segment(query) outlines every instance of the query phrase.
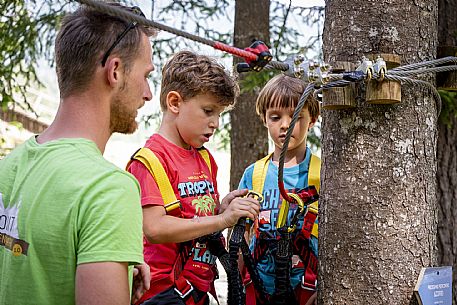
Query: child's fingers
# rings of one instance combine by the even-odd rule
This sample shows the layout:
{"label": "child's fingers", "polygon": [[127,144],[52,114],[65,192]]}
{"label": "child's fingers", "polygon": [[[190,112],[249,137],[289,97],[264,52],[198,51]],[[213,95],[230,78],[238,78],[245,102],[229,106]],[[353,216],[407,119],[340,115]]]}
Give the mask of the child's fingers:
{"label": "child's fingers", "polygon": [[258,201],[252,198],[244,198],[239,200],[240,208],[241,210],[246,212],[248,214],[244,216],[247,217],[251,219],[255,219],[260,211],[260,207]]}
{"label": "child's fingers", "polygon": [[248,192],[248,190],[246,189],[237,189],[239,190],[235,190],[229,193],[227,196],[231,195],[232,196],[234,197],[232,199],[239,197],[241,197],[245,196]]}

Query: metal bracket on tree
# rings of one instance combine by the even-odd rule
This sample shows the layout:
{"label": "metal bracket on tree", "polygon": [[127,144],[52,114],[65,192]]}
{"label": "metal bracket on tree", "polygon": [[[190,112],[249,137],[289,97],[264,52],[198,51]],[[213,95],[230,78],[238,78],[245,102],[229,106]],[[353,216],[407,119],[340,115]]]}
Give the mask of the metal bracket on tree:
{"label": "metal bracket on tree", "polygon": [[293,77],[302,79],[303,81],[308,82],[314,83],[315,86],[320,86],[328,83],[332,79],[330,78],[331,66],[326,63],[318,63],[311,60],[309,61],[305,61],[305,57],[301,54],[295,56],[287,58],[285,62],[288,64],[289,68],[285,73],[285,74]]}

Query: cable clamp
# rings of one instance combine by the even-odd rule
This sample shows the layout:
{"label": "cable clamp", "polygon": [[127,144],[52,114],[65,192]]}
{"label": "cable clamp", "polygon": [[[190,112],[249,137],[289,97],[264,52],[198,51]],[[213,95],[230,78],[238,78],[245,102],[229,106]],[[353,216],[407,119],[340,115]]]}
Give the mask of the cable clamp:
{"label": "cable clamp", "polygon": [[386,63],[382,57],[380,56],[378,56],[374,65],[373,66],[373,70],[374,74],[377,78],[378,81],[383,81],[387,72],[387,67]]}
{"label": "cable clamp", "polygon": [[359,61],[357,62],[358,66],[355,71],[359,71],[363,72],[367,81],[371,80],[371,79],[373,75],[373,64],[371,60],[364,56],[362,56],[362,61]]}

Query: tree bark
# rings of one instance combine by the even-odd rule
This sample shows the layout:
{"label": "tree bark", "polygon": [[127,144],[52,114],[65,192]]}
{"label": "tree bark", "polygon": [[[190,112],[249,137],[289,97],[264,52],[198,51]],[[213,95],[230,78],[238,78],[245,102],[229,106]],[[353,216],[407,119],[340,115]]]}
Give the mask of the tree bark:
{"label": "tree bark", "polygon": [[[437,237],[438,245],[438,265],[448,265],[453,266],[453,304],[457,304],[457,201],[457,122],[455,110],[444,102],[442,114],[446,114],[447,118],[441,117],[438,123],[438,134],[437,157],[438,164],[437,171],[437,175],[439,212],[438,233]],[[439,45],[439,50],[446,50],[450,46],[457,47],[457,0],[438,0],[439,14],[438,13],[439,22],[439,33],[438,37]],[[450,73],[441,73],[439,76],[442,84],[446,84],[446,77],[456,79],[457,72]],[[441,57],[452,55],[456,56],[457,54],[443,54],[437,54]]]}
{"label": "tree bark", "polygon": [[457,132],[456,128],[457,124],[457,119],[452,116],[450,126],[443,123],[439,123],[438,150],[437,154],[438,164],[437,175],[439,212],[438,233],[437,237],[438,245],[438,265],[443,266],[453,266],[453,304],[457,304],[457,230],[456,232],[457,221]]}
{"label": "tree bark", "polygon": [[[255,103],[257,96],[257,92],[247,92],[241,94],[234,109],[230,112],[231,128],[230,136],[231,140],[231,162],[230,189],[234,189],[238,187],[239,181],[246,167],[267,154],[268,150],[268,140],[267,131],[255,111]],[[269,32],[269,0],[258,0],[254,1],[246,0],[237,0],[235,3],[234,45],[239,48],[245,48],[249,46],[253,40],[260,40],[268,44],[270,39]],[[238,58],[234,58],[234,64],[244,61]],[[244,75],[240,75],[240,79],[243,79]]]}
{"label": "tree bark", "polygon": [[[402,102],[395,105],[370,105],[365,102],[364,84],[358,86],[357,107],[353,110],[337,111],[333,110],[323,111],[322,134],[322,165],[321,180],[319,258],[319,304],[409,304],[418,275],[422,267],[431,266],[436,263],[437,202],[436,197],[436,166],[437,110],[436,104],[430,92],[419,86],[402,85]],[[418,62],[435,58],[437,42],[437,0],[409,0],[347,1],[341,0],[327,0],[324,28],[324,57],[327,62],[360,60],[363,54],[374,53],[394,53],[401,56],[402,64]]]}

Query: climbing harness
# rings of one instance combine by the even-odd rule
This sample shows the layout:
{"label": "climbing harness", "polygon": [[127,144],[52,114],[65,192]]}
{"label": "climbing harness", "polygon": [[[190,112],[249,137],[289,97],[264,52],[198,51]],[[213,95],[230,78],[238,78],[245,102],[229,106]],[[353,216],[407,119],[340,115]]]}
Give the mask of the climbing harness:
{"label": "climbing harness", "polygon": [[[307,243],[311,235],[311,230],[309,230],[309,225],[305,225],[305,223],[311,223],[311,227],[313,226],[317,215],[317,204],[311,209],[307,208],[318,200],[318,194],[315,186],[309,186],[296,193],[287,194],[294,199],[298,206],[288,226],[286,222],[289,206],[287,201],[283,200],[276,227],[280,237],[277,243],[277,248],[275,256],[276,273],[275,282],[275,292],[272,297],[271,303],[277,305],[288,304],[292,304],[296,303],[295,296],[290,285],[290,277],[291,261],[293,253],[293,237],[292,235],[295,231],[300,216],[304,216],[304,222],[301,232],[303,236],[297,235],[305,241],[296,249],[301,249],[301,257],[307,269],[308,265],[308,260],[311,253],[303,253],[305,249],[309,252],[309,247]],[[306,269],[303,278],[306,278]],[[312,216],[307,219],[306,215]]]}
{"label": "climbing harness", "polygon": [[[126,168],[128,168],[133,160],[139,161],[146,167],[153,177],[158,186],[164,202],[164,207],[167,214],[178,217],[182,217],[181,204],[177,198],[170,183],[167,175],[162,165],[156,155],[148,148],[142,147],[135,152],[128,163]],[[204,148],[202,148],[197,150],[204,160],[211,173],[211,165],[208,151]]]}
{"label": "climbing harness", "polygon": [[[152,27],[192,40],[245,59],[246,63],[242,63],[237,66],[238,72],[257,71],[264,69],[277,69],[292,77],[298,78],[308,83],[301,97],[295,110],[284,141],[279,160],[278,179],[278,187],[284,200],[289,203],[295,203],[299,202],[297,197],[286,192],[283,181],[284,161],[291,135],[305,102],[310,94],[319,94],[322,90],[335,87],[343,87],[355,82],[367,82],[373,80],[381,82],[385,80],[395,81],[403,84],[418,85],[431,91],[436,101],[438,114],[441,109],[441,99],[437,90],[431,83],[423,80],[410,78],[417,75],[451,71],[457,70],[457,57],[448,57],[401,66],[388,70],[385,61],[379,56],[374,63],[364,56],[355,70],[338,73],[332,73],[332,67],[325,63],[317,63],[310,61],[305,61],[303,56],[299,55],[287,59],[283,62],[274,61],[266,45],[262,41],[255,42],[249,47],[243,50],[223,43],[203,38],[150,20],[117,7],[114,7],[100,1],[92,0],[75,0],[103,12],[133,21],[144,26]],[[177,211],[178,202],[174,201],[167,201],[167,212]],[[278,244],[279,252],[282,255],[288,251],[289,244]],[[287,240],[287,236],[293,228],[289,228],[283,233],[285,237],[280,240]],[[240,246],[242,250],[244,246],[242,242]],[[308,214],[313,208],[308,208]]]}
{"label": "climbing harness", "polygon": [[[220,231],[206,236],[201,237],[193,241],[179,243],[180,250],[169,277],[155,282],[142,298],[147,299],[173,286],[175,291],[184,301],[188,305],[199,305],[204,299],[203,297],[206,292],[197,291],[192,284],[186,277],[186,274],[198,267],[195,262],[191,262],[191,257],[195,248],[204,249],[209,249],[216,257],[220,256],[224,262],[224,255],[228,256],[225,249],[224,239]],[[132,156],[126,168],[135,160],[139,161],[146,167],[153,177],[157,184],[164,202],[164,207],[167,214],[176,217],[183,217],[182,207],[175,194],[164,168],[155,154],[149,148],[143,147],[136,151]],[[209,171],[212,172],[210,159],[208,151],[204,148],[200,148],[198,151],[208,167]],[[213,282],[212,281],[208,292],[217,300]],[[186,265],[191,265],[191,266],[185,270]]]}
{"label": "climbing harness", "polygon": [[[246,218],[243,217],[239,219],[233,229],[229,240],[230,268],[228,275],[228,292],[227,305],[244,305],[246,299],[238,266],[239,251],[240,249],[243,256],[246,260],[245,262],[246,266],[251,273],[257,286],[256,288],[263,291],[263,287],[260,286],[257,272],[253,263],[250,251],[244,236],[246,229]],[[260,193],[253,191],[249,191],[246,196],[246,198],[250,196],[257,199],[260,205],[263,201],[263,197]]]}
{"label": "climbing harness", "polygon": [[[249,274],[249,278],[250,282],[254,288],[256,297],[260,304],[293,304],[292,301],[295,302],[294,293],[291,293],[289,269],[292,255],[292,235],[296,228],[299,218],[303,215],[303,221],[302,234],[307,242],[313,233],[317,238],[317,223],[315,226],[315,222],[317,215],[317,204],[318,194],[315,186],[311,185],[297,193],[287,193],[298,203],[298,207],[295,212],[290,223],[287,225],[287,216],[289,212],[289,202],[283,200],[280,210],[278,220],[277,227],[280,237],[276,242],[278,248],[275,259],[278,262],[276,266],[276,276],[277,286],[276,293],[270,298],[266,293],[256,267],[256,261],[258,261],[259,253],[255,261],[244,237],[246,229],[246,224],[245,219],[240,219],[232,232],[229,242],[229,247],[230,259],[232,268],[228,275],[228,305],[245,305],[245,299],[249,299],[248,304],[254,303],[252,296],[245,296],[243,287],[239,283],[241,279],[238,270],[238,258],[240,249],[246,269]],[[262,201],[261,194],[266,176],[268,167],[268,163],[271,158],[272,154],[256,162],[254,166],[253,177],[253,187],[254,191],[250,191],[247,196],[252,195]],[[309,167],[308,176],[308,183],[313,183],[319,186],[320,159],[312,155]],[[300,244],[306,254],[302,255],[307,266],[309,246]],[[313,276],[311,285],[314,292],[315,287],[314,282],[317,278]]]}
{"label": "climbing harness", "polygon": [[[275,292],[271,297],[256,287],[254,278],[248,269],[248,273],[253,285],[246,284],[247,305],[258,304],[272,304],[276,305],[287,304],[296,304],[295,294],[290,284],[291,257],[296,252],[303,262],[305,271],[299,291],[298,297],[307,300],[315,290],[317,263],[317,258],[310,252],[309,241],[311,235],[318,237],[318,226],[316,222],[318,211],[317,207],[318,193],[320,182],[320,159],[311,154],[308,172],[308,187],[294,193],[287,193],[298,206],[288,223],[288,218],[290,205],[288,201],[283,199],[277,220],[276,229],[278,236],[274,239],[268,236],[268,241],[264,240],[264,233],[256,230],[256,243],[253,254],[254,265],[262,259],[268,249],[276,249],[275,258]],[[257,192],[262,193],[272,153],[254,163],[252,181],[253,189]],[[296,232],[297,224],[299,219],[303,219],[303,224],[299,232]],[[261,288],[262,283],[259,277]]]}
{"label": "climbing harness", "polygon": [[[275,257],[276,267],[276,287],[275,294],[270,297],[265,292],[262,281],[259,276],[256,268],[256,264],[263,255],[264,250],[257,251],[255,247],[254,258],[247,245],[246,241],[242,238],[241,250],[247,271],[249,275],[249,280],[246,287],[246,301],[248,305],[257,303],[262,304],[293,304],[295,301],[294,294],[291,290],[290,283],[290,268],[292,253],[292,247],[299,249],[303,249],[301,256],[307,267],[309,266],[309,246],[303,244],[304,240],[308,241],[312,234],[317,237],[318,231],[315,221],[317,216],[317,202],[315,202],[318,198],[317,189],[311,183],[319,185],[320,160],[316,157],[312,155],[309,167],[308,176],[308,183],[310,186],[296,193],[287,193],[298,202],[299,207],[295,212],[289,224],[286,223],[289,207],[289,203],[284,200],[280,209],[277,227],[279,234],[279,238],[273,242],[278,250]],[[267,172],[268,167],[268,163],[272,155],[271,154],[255,163],[252,180],[253,188],[259,194],[263,191],[263,187]],[[303,277],[302,285],[314,293],[316,276],[314,271],[314,276],[308,276],[307,280]],[[231,237],[229,246],[230,246],[232,263],[238,258],[238,246]],[[303,216],[304,222],[300,234],[294,234],[295,229],[300,216]],[[303,236],[301,243],[296,239],[292,245],[292,236]],[[244,234],[245,229],[244,225],[237,228],[241,234]],[[234,289],[229,285],[229,299]],[[230,303],[230,300],[227,304],[245,304],[243,303]],[[261,238],[257,237],[258,242],[262,242]]]}

